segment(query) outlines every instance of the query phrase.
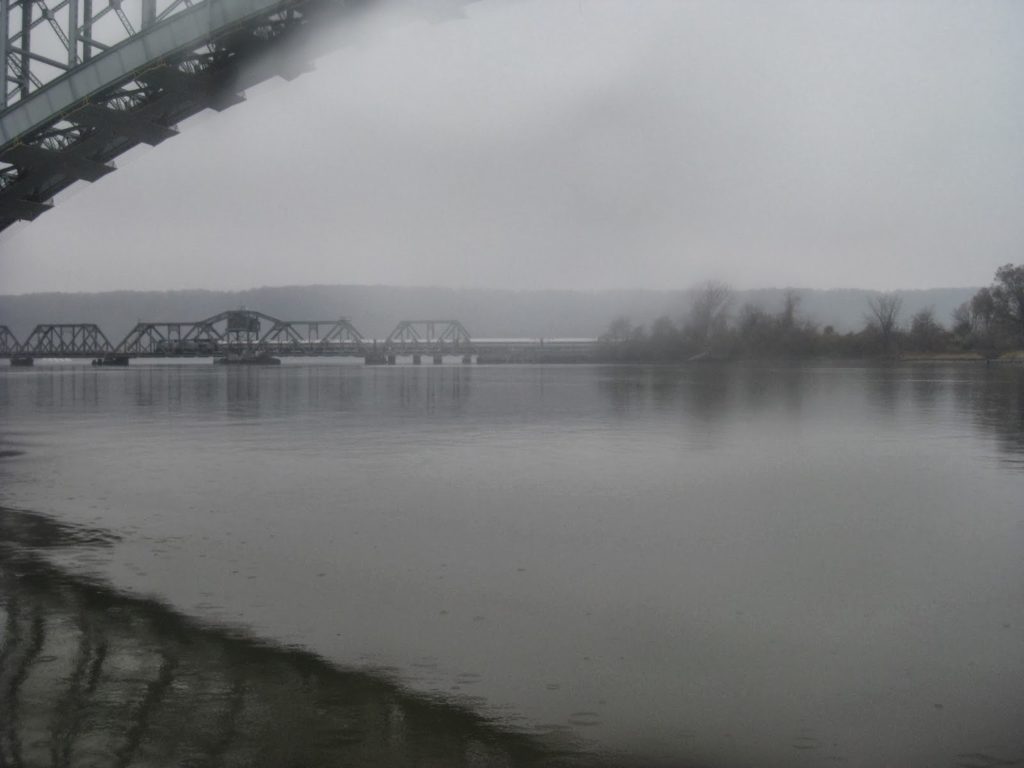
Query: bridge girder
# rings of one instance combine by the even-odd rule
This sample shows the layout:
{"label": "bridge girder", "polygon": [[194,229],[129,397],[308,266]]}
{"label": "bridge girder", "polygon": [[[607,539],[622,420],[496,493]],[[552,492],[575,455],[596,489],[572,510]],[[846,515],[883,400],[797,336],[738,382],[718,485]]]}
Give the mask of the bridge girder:
{"label": "bridge girder", "polygon": [[408,320],[400,322],[384,341],[366,339],[348,319],[286,321],[263,313],[242,308],[228,311],[194,322],[139,322],[115,347],[95,324],[38,324],[22,345],[7,326],[0,326],[0,357],[16,358],[75,357],[110,358],[254,356],[355,356],[386,360],[397,355],[477,355],[488,362],[581,362],[593,358],[601,343],[596,339],[555,340],[503,339],[473,340],[463,324],[456,320]]}
{"label": "bridge girder", "polygon": [[139,322],[115,348],[114,354],[138,357],[205,356],[242,351],[258,353],[293,355],[318,355],[348,352],[358,354],[366,344],[363,336],[347,319],[286,321],[263,313],[244,309],[226,311],[197,322]]}
{"label": "bridge girder", "polygon": [[17,339],[7,326],[0,325],[0,356],[13,356],[20,350],[20,344]]}
{"label": "bridge girder", "polygon": [[84,357],[98,357],[112,353],[114,348],[100,328],[94,324],[41,324],[36,326],[18,350],[18,354],[36,357],[54,357],[61,358]]}
{"label": "bridge girder", "polygon": [[[290,80],[311,69],[310,58],[321,51],[311,45],[311,32],[380,0],[49,0],[0,0],[0,231],[20,220],[33,220],[52,206],[52,197],[78,180],[93,181],[115,169],[110,161],[140,143],[154,145],[176,134],[177,123],[206,108],[223,110],[244,100],[244,90],[275,75]],[[465,0],[403,0],[408,6],[424,6],[427,19],[450,17]],[[315,39],[321,48],[332,44],[322,35]]]}
{"label": "bridge girder", "polygon": [[345,318],[334,320],[275,321],[269,330],[260,338],[258,345],[261,350],[273,354],[318,355],[328,351],[339,351],[347,348],[356,353],[362,349],[366,343],[361,333]]}
{"label": "bridge girder", "polygon": [[402,320],[388,336],[384,345],[386,349],[402,354],[426,353],[431,354],[456,353],[461,354],[471,351],[472,341],[470,334],[458,320]]}
{"label": "bridge girder", "polygon": [[190,322],[139,322],[115,348],[114,354],[144,357],[207,355],[214,353],[217,339],[210,340],[194,333],[196,325]]}

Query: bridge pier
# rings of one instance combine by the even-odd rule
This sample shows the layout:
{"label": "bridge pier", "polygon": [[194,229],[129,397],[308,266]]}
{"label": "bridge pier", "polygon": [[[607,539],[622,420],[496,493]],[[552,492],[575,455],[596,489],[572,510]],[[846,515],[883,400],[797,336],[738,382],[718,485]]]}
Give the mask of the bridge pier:
{"label": "bridge pier", "polygon": [[387,365],[395,365],[397,362],[397,355],[393,354],[387,354]]}
{"label": "bridge pier", "polygon": [[10,358],[10,365],[13,367],[32,367],[34,364],[34,358],[27,355],[17,355]]}
{"label": "bridge pier", "polygon": [[465,364],[472,364],[472,355],[470,354],[465,354],[462,358],[462,363]]}
{"label": "bridge pier", "polygon": [[387,359],[384,355],[376,353],[367,353],[364,357],[364,363],[367,365],[383,365],[387,363]]}
{"label": "bridge pier", "polygon": [[113,355],[102,358],[97,358],[92,361],[92,366],[101,366],[128,367],[130,359],[128,355]]}
{"label": "bridge pier", "polygon": [[419,354],[414,354],[412,357],[412,363],[415,365],[421,365],[422,363],[422,356]]}
{"label": "bridge pier", "polygon": [[443,364],[443,355],[435,354],[433,357],[433,365],[439,365]]}

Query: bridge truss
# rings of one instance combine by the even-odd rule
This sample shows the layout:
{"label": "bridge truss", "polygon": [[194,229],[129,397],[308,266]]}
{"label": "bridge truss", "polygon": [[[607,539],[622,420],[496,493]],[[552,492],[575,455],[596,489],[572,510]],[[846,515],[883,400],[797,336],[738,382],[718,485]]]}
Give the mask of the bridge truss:
{"label": "bridge truss", "polygon": [[18,353],[20,345],[16,338],[7,326],[0,326],[0,356],[12,356]]}
{"label": "bridge truss", "polygon": [[365,342],[361,334],[347,319],[286,321],[258,312],[243,309],[224,312],[196,322],[139,322],[116,347],[115,354],[136,357],[208,356],[234,353],[318,356],[333,354],[361,354]]}
{"label": "bridge truss", "polygon": [[[310,33],[383,0],[0,0],[0,231],[19,220],[33,220],[52,206],[52,197],[76,181],[95,181],[115,169],[110,161],[138,144],[155,145],[176,134],[178,122],[207,108],[222,110],[244,100],[243,90],[276,75],[289,80],[310,69],[309,58],[331,42],[324,36]],[[403,5],[432,19],[456,15],[463,0],[403,0]]]}
{"label": "bridge truss", "polygon": [[283,54],[265,56],[285,38],[295,36],[318,6],[348,7],[356,0],[314,0],[294,2],[275,0],[87,0],[0,0],[0,70],[4,79],[0,91],[0,230],[19,220],[32,220],[51,207],[51,197],[78,180],[94,181],[113,170],[110,160],[142,142],[152,146],[176,134],[175,124],[205,108],[221,110],[243,100],[242,90],[278,73],[290,79],[308,67]]}
{"label": "bridge truss", "polygon": [[72,358],[77,357],[94,357],[113,353],[114,348],[100,328],[94,324],[41,324],[36,326],[19,348],[18,353],[38,357]]}
{"label": "bridge truss", "polygon": [[407,320],[399,322],[385,340],[367,339],[346,319],[288,321],[245,308],[227,311],[198,321],[138,322],[119,343],[114,346],[96,324],[38,324],[21,345],[7,326],[0,326],[0,357],[29,363],[36,358],[93,358],[101,365],[127,365],[130,358],[214,357],[255,363],[274,356],[303,357],[363,357],[367,363],[395,363],[398,356],[411,356],[416,364],[425,356],[433,356],[436,363],[447,355],[458,355],[467,363],[475,356],[478,362],[584,362],[592,359],[600,344],[594,339],[561,340],[497,339],[473,340],[465,326],[457,320]]}
{"label": "bridge truss", "polygon": [[287,321],[275,320],[271,327],[260,339],[259,345],[269,353],[275,354],[304,356],[328,354],[332,353],[339,354],[348,351],[354,354],[361,354],[366,346],[366,342],[362,335],[347,319],[341,318],[333,321]]}
{"label": "bridge truss", "polygon": [[472,341],[469,333],[458,320],[406,320],[400,322],[387,338],[384,347],[395,354],[462,354],[471,351]]}
{"label": "bridge truss", "polygon": [[209,334],[208,329],[195,323],[183,322],[139,322],[115,348],[115,354],[140,357],[187,356],[202,356],[214,354],[219,336]]}

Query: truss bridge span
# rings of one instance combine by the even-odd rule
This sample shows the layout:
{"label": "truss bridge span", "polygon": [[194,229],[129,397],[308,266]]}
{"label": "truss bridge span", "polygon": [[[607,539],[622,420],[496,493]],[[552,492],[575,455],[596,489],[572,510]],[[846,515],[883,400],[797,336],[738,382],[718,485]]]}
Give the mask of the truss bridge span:
{"label": "truss bridge span", "polygon": [[20,220],[33,220],[51,207],[53,196],[77,181],[95,181],[115,169],[110,161],[138,144],[155,145],[177,134],[177,123],[207,108],[220,111],[244,100],[244,90],[275,75],[290,80],[311,68],[310,59],[334,45],[329,35],[312,33],[351,19],[354,14],[380,6],[430,21],[458,16],[464,0],[0,0],[0,231]]}
{"label": "truss bridge span", "polygon": [[239,363],[277,363],[281,357],[361,357],[366,364],[396,364],[401,356],[418,365],[427,357],[437,364],[453,356],[467,362],[511,363],[516,362],[585,362],[595,359],[600,344],[594,339],[554,340],[532,339],[474,339],[459,320],[402,320],[385,339],[366,338],[347,318],[320,320],[283,320],[258,311],[240,309],[226,311],[199,321],[140,321],[115,345],[96,324],[80,323],[38,324],[21,343],[7,326],[0,326],[0,358],[9,358],[14,365],[32,365],[36,359],[91,358],[96,365],[127,365],[131,359],[162,358],[212,358],[216,362]]}

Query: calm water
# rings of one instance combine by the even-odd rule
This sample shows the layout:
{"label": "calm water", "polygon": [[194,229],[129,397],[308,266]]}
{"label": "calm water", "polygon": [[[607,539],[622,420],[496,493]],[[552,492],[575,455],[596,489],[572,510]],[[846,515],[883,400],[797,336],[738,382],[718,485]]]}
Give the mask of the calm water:
{"label": "calm water", "polygon": [[1024,766],[1024,372],[1021,368],[705,366],[682,368],[285,365],[280,367],[148,366],[106,370],[72,366],[0,371],[0,610],[0,765],[205,765],[658,763],[705,766]]}

